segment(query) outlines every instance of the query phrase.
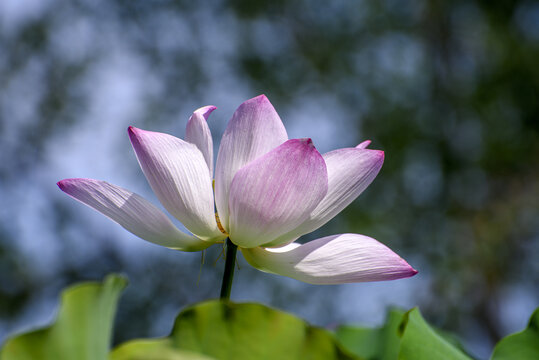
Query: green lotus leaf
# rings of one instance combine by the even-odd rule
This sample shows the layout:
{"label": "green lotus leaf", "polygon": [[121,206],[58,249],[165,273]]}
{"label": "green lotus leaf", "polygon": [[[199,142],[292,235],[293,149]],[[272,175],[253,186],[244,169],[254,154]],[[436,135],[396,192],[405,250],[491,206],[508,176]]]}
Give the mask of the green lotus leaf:
{"label": "green lotus leaf", "polygon": [[0,353],[0,360],[107,360],[110,346],[112,327],[118,299],[127,282],[126,278],[116,275],[108,275],[102,283],[91,282],[75,285],[62,292],[61,303],[56,321],[50,327],[19,335],[7,340]]}
{"label": "green lotus leaf", "polygon": [[[357,359],[341,347],[331,332],[320,328],[311,326],[299,318],[263,305],[251,303],[239,304],[215,300],[197,304],[182,311],[177,318],[170,337],[147,342],[134,341],[131,345],[154,347],[156,352],[173,350],[188,351],[219,360],[295,360],[299,359],[314,360],[346,360]],[[135,360],[139,357],[120,357],[122,347],[127,345],[122,345],[113,351],[111,360]]]}
{"label": "green lotus leaf", "polygon": [[429,360],[433,359],[442,360],[471,360],[471,358],[465,354],[458,348],[428,325],[421,315],[418,309],[414,308],[406,313],[400,326],[399,331],[401,338],[401,343],[398,360]]}

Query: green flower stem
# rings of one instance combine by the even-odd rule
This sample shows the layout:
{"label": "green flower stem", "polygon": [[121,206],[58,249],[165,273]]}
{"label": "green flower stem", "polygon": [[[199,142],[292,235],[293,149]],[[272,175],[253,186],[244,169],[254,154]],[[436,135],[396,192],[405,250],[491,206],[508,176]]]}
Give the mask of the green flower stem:
{"label": "green flower stem", "polygon": [[226,243],[226,259],[224,272],[221,289],[220,298],[221,299],[229,300],[231,291],[232,284],[234,273],[235,262],[237,250],[237,245],[233,244],[229,238],[227,238]]}

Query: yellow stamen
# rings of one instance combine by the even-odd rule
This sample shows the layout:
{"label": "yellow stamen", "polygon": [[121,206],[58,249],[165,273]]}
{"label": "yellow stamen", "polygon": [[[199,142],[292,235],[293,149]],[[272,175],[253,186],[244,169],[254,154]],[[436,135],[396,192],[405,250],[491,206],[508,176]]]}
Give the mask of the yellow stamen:
{"label": "yellow stamen", "polygon": [[[224,234],[228,236],[229,235],[224,228],[221,223],[220,220],[219,216],[217,212],[215,212],[215,216],[218,227],[220,231]],[[214,193],[215,191],[215,179],[213,179],[212,182],[212,186]]]}
{"label": "yellow stamen", "polygon": [[223,227],[220,221],[220,220],[219,216],[217,212],[215,212],[215,216],[218,227],[220,231],[224,234],[228,236],[229,235]]}

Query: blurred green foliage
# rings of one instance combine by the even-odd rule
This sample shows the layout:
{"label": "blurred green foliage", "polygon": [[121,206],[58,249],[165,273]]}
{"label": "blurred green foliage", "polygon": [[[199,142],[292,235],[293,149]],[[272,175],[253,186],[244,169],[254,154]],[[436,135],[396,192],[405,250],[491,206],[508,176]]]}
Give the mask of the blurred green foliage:
{"label": "blurred green foliage", "polygon": [[116,275],[110,275],[101,283],[93,283],[79,284],[70,288],[63,293],[60,309],[55,323],[49,327],[20,335],[8,340],[2,347],[0,354],[0,359],[5,360],[68,360],[73,359],[90,360],[107,359],[110,346],[112,330],[117,304],[120,294],[127,284],[126,279]]}
{"label": "blurred green foliage", "polygon": [[[435,330],[428,325],[417,308],[404,312],[396,310],[389,311],[385,324],[380,328],[361,328],[348,325],[340,326],[335,335],[324,329],[313,327],[298,317],[255,303],[239,304],[221,300],[213,300],[195,304],[183,310],[176,319],[171,335],[162,338],[133,340],[120,345],[109,352],[113,323],[113,319],[119,296],[126,283],[126,279],[114,274],[109,276],[101,283],[80,283],[64,291],[58,317],[50,327],[12,337],[0,350],[0,359],[5,360],[37,359],[42,360],[54,359],[131,360],[203,360],[207,359],[234,360],[290,359],[389,360],[429,360],[434,358],[441,360],[470,360],[452,334]],[[495,348],[492,359],[528,360],[536,357],[538,353],[537,341],[539,337],[537,330],[538,308],[534,313],[526,330],[503,339]]]}

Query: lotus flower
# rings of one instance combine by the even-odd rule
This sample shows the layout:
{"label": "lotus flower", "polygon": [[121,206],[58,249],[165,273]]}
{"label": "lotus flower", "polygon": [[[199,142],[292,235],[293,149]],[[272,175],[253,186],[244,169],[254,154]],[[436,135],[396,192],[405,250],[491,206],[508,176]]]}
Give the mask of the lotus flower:
{"label": "lotus flower", "polygon": [[354,200],[373,180],[382,166],[384,155],[382,151],[366,149],[370,141],[364,142],[354,148],[343,148],[320,155],[310,139],[289,139],[280,118],[267,98],[262,94],[241,104],[232,117],[222,138],[216,163],[214,189],[212,185],[213,163],[213,142],[207,120],[216,107],[207,105],[195,111],[187,123],[185,140],[166,134],[129,127],[128,133],[140,165],[153,191],[165,209],[183,224],[193,234],[188,234],[178,229],[162,211],[140,196],[130,191],[103,181],[88,179],[66,179],[58,182],[59,188],[77,200],[97,210],[142,239],[170,248],[186,251],[202,250],[229,237],[232,242],[238,246],[249,263],[260,270],[286,276],[310,283],[325,284],[388,280],[409,277],[418,273],[409,264],[384,245],[369,237],[356,234],[342,234],[322,238],[303,244],[293,242],[300,237],[315,230],[326,223]]}

